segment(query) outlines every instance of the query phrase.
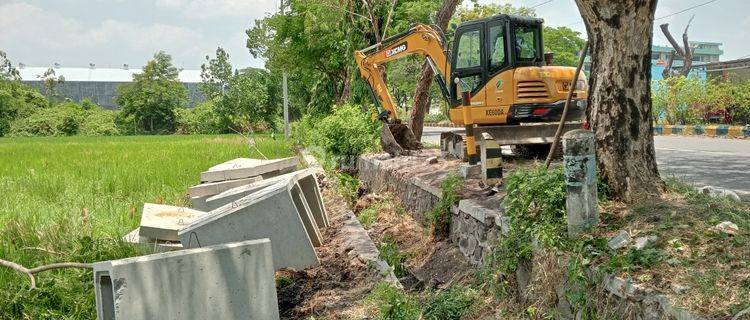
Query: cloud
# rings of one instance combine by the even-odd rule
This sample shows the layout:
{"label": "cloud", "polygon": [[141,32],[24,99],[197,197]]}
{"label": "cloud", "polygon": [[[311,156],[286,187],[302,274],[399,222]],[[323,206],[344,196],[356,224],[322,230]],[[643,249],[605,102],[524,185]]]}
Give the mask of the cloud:
{"label": "cloud", "polygon": [[278,10],[278,0],[262,0],[258,1],[238,0],[156,0],[155,5],[159,8],[177,9],[187,18],[197,20],[212,20],[230,17],[244,18],[247,17],[259,17],[271,12]]}
{"label": "cloud", "polygon": [[[187,27],[158,23],[145,24],[109,19],[90,25],[26,3],[0,4],[0,12],[4,13],[4,18],[0,20],[0,30],[11,30],[0,34],[0,48],[8,48],[16,58],[28,63],[47,65],[53,62],[41,59],[62,59],[63,65],[87,65],[89,60],[103,59],[110,62],[135,64],[142,63],[157,50],[163,50],[177,57],[200,56],[203,51],[210,49],[200,45],[206,42],[204,37],[201,33]],[[133,57],[138,57],[144,61],[133,61]]]}

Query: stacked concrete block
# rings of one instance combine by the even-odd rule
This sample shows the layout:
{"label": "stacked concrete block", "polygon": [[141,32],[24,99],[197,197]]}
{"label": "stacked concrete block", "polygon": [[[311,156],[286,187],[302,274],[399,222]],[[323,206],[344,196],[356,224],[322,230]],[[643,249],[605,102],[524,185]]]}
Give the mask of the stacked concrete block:
{"label": "stacked concrete block", "polygon": [[157,252],[162,252],[178,250],[182,249],[182,244],[178,241],[174,241],[155,239],[140,235],[140,228],[136,228],[127,234],[122,238],[123,241],[129,243],[142,246],[145,248],[153,249]]}
{"label": "stacked concrete block", "polygon": [[178,231],[200,217],[206,214],[205,212],[183,207],[148,203],[145,203],[142,211],[140,227],[140,236],[144,236],[153,239],[173,241],[179,241]]}
{"label": "stacked concrete block", "polygon": [[182,319],[279,319],[271,245],[270,239],[260,239],[199,248],[103,262],[94,265],[94,275],[97,315],[99,320]]}
{"label": "stacked concrete block", "polygon": [[188,192],[193,208],[204,211],[208,211],[205,205],[208,198],[215,195],[230,189],[249,184],[273,177],[293,172],[298,164],[298,160],[294,157],[287,158],[268,160],[244,158],[239,158],[228,161],[212,167],[200,174],[202,183],[189,188]]}
{"label": "stacked concrete block", "polygon": [[200,197],[211,196],[236,187],[248,184],[259,181],[263,179],[261,176],[251,177],[242,179],[205,183],[193,186],[188,189],[188,194],[191,198],[194,197]]}
{"label": "stacked concrete block", "polygon": [[215,209],[180,231],[179,236],[184,248],[190,248],[262,238],[269,238],[273,244],[273,262],[276,269],[291,267],[301,269],[320,264],[313,246],[321,244],[321,238],[316,221],[311,212],[306,198],[295,179],[283,180]]}
{"label": "stacked concrete block", "polygon": [[320,191],[316,180],[315,170],[311,169],[306,169],[260,181],[247,185],[231,189],[206,199],[203,205],[204,210],[210,211],[230,203],[260,190],[274,184],[282,181],[288,184],[297,184],[301,190],[310,213],[313,217],[318,228],[323,228],[329,225],[327,215]]}
{"label": "stacked concrete block", "polygon": [[239,158],[211,167],[208,171],[201,173],[201,182],[212,182],[241,179],[258,176],[262,176],[265,178],[291,171],[297,166],[298,160],[295,156],[288,158],[267,160],[244,158]]}

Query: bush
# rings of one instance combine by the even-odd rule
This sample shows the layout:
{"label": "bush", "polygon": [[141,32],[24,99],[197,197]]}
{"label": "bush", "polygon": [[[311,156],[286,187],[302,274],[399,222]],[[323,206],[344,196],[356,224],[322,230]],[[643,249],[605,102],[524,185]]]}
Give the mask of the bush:
{"label": "bush", "polygon": [[116,124],[117,112],[109,110],[102,109],[97,107],[85,112],[85,117],[80,126],[78,134],[92,136],[108,136],[119,135],[120,131]]}
{"label": "bush", "polygon": [[74,135],[78,133],[80,125],[83,122],[85,115],[82,109],[77,105],[73,103],[69,103],[50,108],[40,109],[26,118],[18,119],[12,123],[10,131],[10,136],[55,136]]}
{"label": "bush", "polygon": [[298,133],[304,134],[304,137],[297,137],[307,144],[311,144],[320,149],[324,154],[325,158],[334,157],[339,164],[352,164],[360,154],[377,148],[379,135],[380,122],[368,117],[368,113],[362,111],[361,106],[351,105],[344,105],[334,108],[333,113],[319,120],[311,119],[303,120],[301,126],[297,127]]}
{"label": "bush", "polygon": [[213,101],[205,101],[189,109],[176,109],[177,123],[177,133],[184,134],[214,134],[223,132],[221,121],[217,115],[214,108],[215,108]]}
{"label": "bush", "polygon": [[15,81],[0,80],[0,137],[9,133],[12,123],[17,120],[28,117],[35,112],[40,109],[46,108],[49,104],[46,98],[36,90],[32,88]]}

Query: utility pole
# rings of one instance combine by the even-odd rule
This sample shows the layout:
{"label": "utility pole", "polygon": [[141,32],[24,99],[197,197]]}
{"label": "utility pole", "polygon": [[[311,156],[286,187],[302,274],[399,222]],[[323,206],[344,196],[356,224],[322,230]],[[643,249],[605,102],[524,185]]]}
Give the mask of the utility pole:
{"label": "utility pole", "polygon": [[[283,89],[283,102],[284,124],[284,129],[285,139],[288,139],[290,134],[289,131],[289,122],[288,99],[287,73],[284,69],[283,74],[283,81],[282,85]],[[283,0],[279,0],[279,9],[282,14],[284,13],[284,9]]]}
{"label": "utility pole", "polygon": [[283,73],[283,102],[284,124],[284,128],[285,138],[288,139],[289,137],[289,121],[288,98],[287,74],[285,70]]}

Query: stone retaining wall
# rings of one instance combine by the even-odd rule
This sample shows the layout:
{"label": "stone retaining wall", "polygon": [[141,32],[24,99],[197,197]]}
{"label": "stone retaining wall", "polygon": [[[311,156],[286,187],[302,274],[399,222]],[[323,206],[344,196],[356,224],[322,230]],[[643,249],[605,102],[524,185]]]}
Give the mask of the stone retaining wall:
{"label": "stone retaining wall", "polygon": [[[370,191],[379,193],[389,192],[397,196],[401,205],[419,221],[426,222],[424,214],[435,206],[442,196],[442,191],[439,186],[441,180],[452,172],[456,172],[460,161],[446,161],[441,159],[442,166],[438,165],[441,170],[426,165],[425,161],[428,157],[439,155],[439,151],[431,150],[426,150],[415,156],[393,158],[381,155],[363,155],[358,162],[359,179]],[[462,253],[476,266],[483,265],[485,257],[489,255],[502,232],[502,226],[505,221],[502,215],[501,202],[503,198],[499,196],[483,197],[483,200],[471,199],[461,200],[457,206],[452,206],[449,239],[457,245]]]}
{"label": "stone retaining wall", "polygon": [[[390,192],[396,196],[405,209],[419,221],[424,221],[424,213],[432,208],[439,200],[442,194],[439,186],[441,181],[451,172],[457,171],[458,161],[439,159],[441,166],[427,165],[426,158],[440,155],[437,150],[425,150],[420,155],[394,158],[380,154],[361,156],[358,161],[359,179],[372,192]],[[458,205],[452,207],[449,238],[474,266],[481,266],[490,254],[498,239],[508,232],[508,218],[503,215],[502,194],[491,197],[484,197],[460,200]],[[613,276],[604,276],[596,291],[614,300],[617,304],[614,308],[616,313],[629,318],[648,320],[665,319],[698,320],[703,318],[675,305],[664,295],[657,292],[650,292],[641,288],[631,280]],[[575,319],[579,316],[570,307],[565,294],[566,278],[556,288],[558,299],[558,309],[561,319]],[[533,264],[523,262],[516,273],[519,292],[524,292],[535,272]],[[467,180],[463,183],[471,189],[475,181]]]}

